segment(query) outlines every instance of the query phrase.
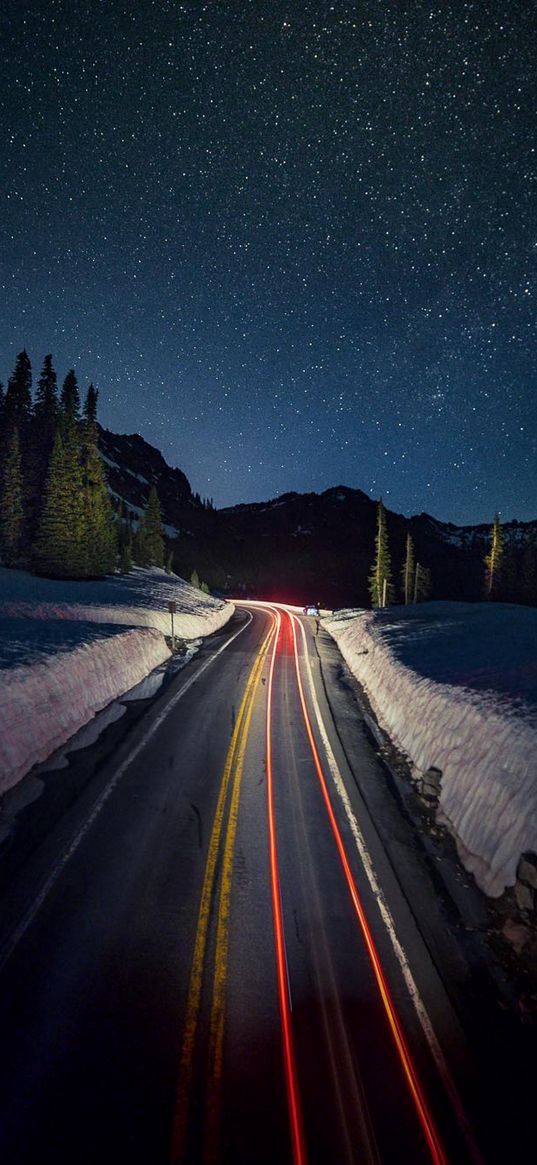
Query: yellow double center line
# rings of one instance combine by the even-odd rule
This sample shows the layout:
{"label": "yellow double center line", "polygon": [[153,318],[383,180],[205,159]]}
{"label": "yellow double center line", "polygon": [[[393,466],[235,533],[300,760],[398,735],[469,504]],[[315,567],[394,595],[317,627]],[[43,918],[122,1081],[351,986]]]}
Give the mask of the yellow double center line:
{"label": "yellow double center line", "polygon": [[204,1161],[209,1165],[217,1161],[220,1120],[225,991],[227,968],[232,869],[241,783],[245,753],[256,693],[264,663],[275,629],[273,625],[264,640],[249,676],[226,757],[208,851],[200,904],[187,1003],[172,1135],[171,1164],[177,1165],[185,1160],[194,1055],[199,1018],[210,915],[228,791],[232,785],[226,833],[223,849],[215,949],[212,999],[209,1034],[209,1051],[204,1150]]}

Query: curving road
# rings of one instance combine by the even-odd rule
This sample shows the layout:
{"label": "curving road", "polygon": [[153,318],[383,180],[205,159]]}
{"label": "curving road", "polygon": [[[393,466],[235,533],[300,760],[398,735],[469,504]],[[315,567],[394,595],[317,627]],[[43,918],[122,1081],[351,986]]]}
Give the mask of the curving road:
{"label": "curving road", "polygon": [[[344,755],[324,687],[314,621],[272,606],[248,604],[212,639],[135,726],[37,846],[4,892],[0,993],[0,1158],[4,1165],[94,1165],[98,1163],[240,1165],[420,1165],[493,1160],[493,1151],[481,1156],[465,1113],[476,1087],[463,1032]],[[364,738],[357,763],[377,763]]]}

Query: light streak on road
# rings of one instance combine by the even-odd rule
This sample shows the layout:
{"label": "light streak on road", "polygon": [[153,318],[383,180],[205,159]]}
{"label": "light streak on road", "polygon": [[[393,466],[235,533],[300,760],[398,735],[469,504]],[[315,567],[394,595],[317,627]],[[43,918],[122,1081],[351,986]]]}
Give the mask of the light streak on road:
{"label": "light streak on road", "polygon": [[272,654],[267,691],[267,734],[266,739],[267,795],[270,860],[270,871],[279,1000],[286,1085],[294,1165],[307,1165],[307,1154],[305,1142],[294,1046],[285,942],[280,885],[274,807],[274,786],[272,756],[272,703],[274,670],[281,633],[281,613],[277,611],[278,628]]}
{"label": "light streak on road", "polygon": [[[273,649],[267,695],[267,779],[272,893],[280,1005],[290,1123],[292,1135],[294,1160],[297,1165],[306,1160],[306,1153],[293,1040],[292,1022],[285,952],[285,941],[277,853],[271,745],[273,712],[272,705],[273,678],[278,644],[286,642],[293,657],[299,698],[313,762],[336,847],[355,913],[367,951],[402,1070],[433,1165],[447,1165],[447,1158],[434,1120],[421,1085],[388,985],[386,977],[354,878],[330,798],[307,707],[300,671],[296,627],[301,625],[296,613],[283,610],[285,622],[279,629],[278,638]],[[277,612],[281,619],[278,606],[266,607]]]}
{"label": "light streak on road", "polygon": [[376,874],[364,837],[350,803],[349,797],[333,752],[323,720],[315,689],[303,621],[299,619],[295,622],[301,634],[304,661],[307,674],[311,699],[324,751],[333,782],[346,814],[360,859],[399,965],[413,1005],[466,1144],[471,1159],[475,1165],[484,1165],[484,1159],[477,1143],[456,1085],[437,1037],[431,1020],[413,974],[406,954],[399,940],[394,920]]}
{"label": "light streak on road", "polygon": [[307,734],[315,767],[328,817],[351,898],[364,940],[402,1067],[434,1165],[447,1165],[447,1161],[434,1120],[430,1112],[397,1015],[382,966],[353,876],[329,795],[306,704],[300,671],[296,635],[296,616],[288,613],[292,629],[294,658],[298,689]]}

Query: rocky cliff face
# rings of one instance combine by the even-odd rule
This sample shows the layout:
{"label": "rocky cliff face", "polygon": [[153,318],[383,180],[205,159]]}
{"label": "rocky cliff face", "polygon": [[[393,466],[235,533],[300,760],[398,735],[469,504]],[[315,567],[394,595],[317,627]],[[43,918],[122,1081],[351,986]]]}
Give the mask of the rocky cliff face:
{"label": "rocky cliff face", "polygon": [[184,511],[199,505],[192,493],[189,481],[181,469],[169,467],[161,453],[137,434],[127,435],[117,435],[99,427],[99,450],[105,466],[110,490],[114,498],[123,501],[134,518],[146,507],[150,488],[155,484],[160,500],[163,520],[170,534],[181,526],[180,516]]}
{"label": "rocky cliff face", "polygon": [[[288,493],[264,503],[246,504],[218,511],[204,509],[181,470],[168,467],[161,454],[138,435],[122,436],[100,430],[100,446],[112,492],[136,517],[146,505],[151,484],[156,486],[177,572],[188,578],[195,568],[212,589],[302,604],[319,601],[328,606],[369,605],[368,578],[372,563],[376,522],[376,503],[360,490],[338,486],[317,494]],[[407,531],[413,536],[417,561],[432,571],[434,598],[477,600],[483,598],[483,559],[490,540],[490,525],[458,527],[423,513],[409,519],[387,510],[387,519],[394,583],[398,587],[404,556]],[[512,551],[511,572],[515,576],[525,569],[529,579],[523,599],[531,600],[531,572],[537,573],[537,559],[531,567],[537,540],[537,522],[510,522],[503,527],[506,547]],[[515,590],[504,597],[517,601],[520,596]],[[537,603],[537,584],[533,600]]]}

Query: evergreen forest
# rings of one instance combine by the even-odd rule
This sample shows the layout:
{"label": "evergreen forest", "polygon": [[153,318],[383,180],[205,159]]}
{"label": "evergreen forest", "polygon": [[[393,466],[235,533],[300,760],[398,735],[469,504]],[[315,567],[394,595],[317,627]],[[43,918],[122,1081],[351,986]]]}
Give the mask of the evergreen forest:
{"label": "evergreen forest", "polygon": [[4,566],[26,568],[46,577],[77,579],[101,577],[118,569],[126,573],[133,564],[164,566],[165,554],[159,500],[154,486],[150,492],[147,509],[134,530],[122,506],[115,513],[98,449],[97,405],[99,395],[91,383],[82,403],[75,371],[69,370],[60,389],[50,353],[45,358],[33,396],[31,363],[26,350],[20,352],[6,390],[0,384],[0,557]]}

